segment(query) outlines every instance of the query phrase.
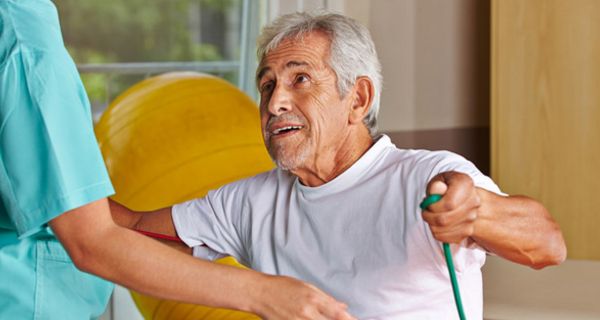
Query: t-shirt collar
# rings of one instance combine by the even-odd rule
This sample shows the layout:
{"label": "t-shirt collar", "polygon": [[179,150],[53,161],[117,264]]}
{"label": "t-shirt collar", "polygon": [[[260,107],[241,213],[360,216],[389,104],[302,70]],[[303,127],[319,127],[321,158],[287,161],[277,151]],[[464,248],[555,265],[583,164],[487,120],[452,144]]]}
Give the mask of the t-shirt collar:
{"label": "t-shirt collar", "polygon": [[374,138],[375,142],[356,162],[345,171],[332,180],[320,186],[314,187],[304,186],[296,176],[293,186],[306,195],[313,193],[317,193],[321,195],[337,192],[345,188],[350,187],[365,174],[374,163],[376,159],[384,154],[387,148],[395,146],[387,135],[382,134]]}

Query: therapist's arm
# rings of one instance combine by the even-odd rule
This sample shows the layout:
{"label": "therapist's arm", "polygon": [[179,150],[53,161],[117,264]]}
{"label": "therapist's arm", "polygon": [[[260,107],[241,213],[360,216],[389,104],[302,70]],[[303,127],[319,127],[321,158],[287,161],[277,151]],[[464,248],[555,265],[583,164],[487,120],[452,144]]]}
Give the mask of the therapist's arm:
{"label": "therapist's arm", "polygon": [[116,224],[111,217],[108,200],[102,199],[65,213],[51,221],[50,225],[78,268],[138,291],[161,298],[211,306],[235,309],[254,313],[266,319],[309,319],[313,318],[334,319],[354,319],[345,311],[347,306],[336,301],[312,285],[287,277],[271,276],[254,271],[221,265],[195,258],[172,249],[158,242]]}

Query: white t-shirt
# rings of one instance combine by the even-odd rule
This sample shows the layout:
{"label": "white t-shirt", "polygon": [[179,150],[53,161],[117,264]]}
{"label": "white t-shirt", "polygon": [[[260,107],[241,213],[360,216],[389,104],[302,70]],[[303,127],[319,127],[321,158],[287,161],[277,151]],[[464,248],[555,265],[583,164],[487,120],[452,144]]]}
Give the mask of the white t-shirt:
{"label": "white t-shirt", "polygon": [[[250,178],[226,185],[202,198],[176,205],[173,209],[173,220],[178,234],[185,243],[194,249],[194,256],[213,260],[220,255],[230,255],[251,268],[265,273],[290,276],[312,283],[341,302],[347,303],[351,314],[362,319],[458,319],[447,268],[440,243],[434,239],[427,224],[422,218],[419,204],[424,199],[428,181],[440,172],[449,171],[463,172],[472,177],[476,186],[498,193],[498,187],[463,157],[446,151],[406,150],[397,149],[385,134],[350,168],[330,182],[317,187],[308,187],[301,184],[297,178],[288,172],[277,169]],[[482,288],[480,267],[485,263],[485,251],[476,245],[451,246],[467,319],[482,319]]]}

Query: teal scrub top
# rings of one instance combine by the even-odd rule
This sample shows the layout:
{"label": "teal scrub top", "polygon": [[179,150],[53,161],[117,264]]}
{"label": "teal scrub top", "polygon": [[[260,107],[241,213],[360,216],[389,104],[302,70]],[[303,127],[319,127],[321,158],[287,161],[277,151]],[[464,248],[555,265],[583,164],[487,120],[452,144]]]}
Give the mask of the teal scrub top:
{"label": "teal scrub top", "polygon": [[[67,211],[108,196],[114,192],[94,135],[89,102],[74,64],[63,44],[56,7],[48,0],[0,0],[0,278],[0,319],[87,319],[99,317],[104,311],[112,290],[112,284],[92,275],[78,271],[65,251],[47,225],[50,220]],[[94,226],[81,226],[81,233]]]}

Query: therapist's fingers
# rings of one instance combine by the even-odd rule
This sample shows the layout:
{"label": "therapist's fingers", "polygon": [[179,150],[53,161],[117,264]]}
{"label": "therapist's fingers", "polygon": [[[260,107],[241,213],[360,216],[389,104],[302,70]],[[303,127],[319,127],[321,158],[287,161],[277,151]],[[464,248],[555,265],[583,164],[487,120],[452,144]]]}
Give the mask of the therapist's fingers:
{"label": "therapist's fingers", "polygon": [[322,310],[322,314],[324,315],[324,319],[339,320],[355,320],[357,319],[348,313],[346,304],[338,302],[335,302],[335,304],[333,308],[328,307],[324,310]]}
{"label": "therapist's fingers", "polygon": [[282,276],[273,276],[265,275],[266,279],[260,283],[264,285],[258,292],[260,295],[257,300],[264,302],[256,313],[265,319],[306,320],[318,319],[335,320],[341,319],[342,320],[354,319],[347,311],[347,306],[339,302],[316,287],[310,284],[290,277]]}

